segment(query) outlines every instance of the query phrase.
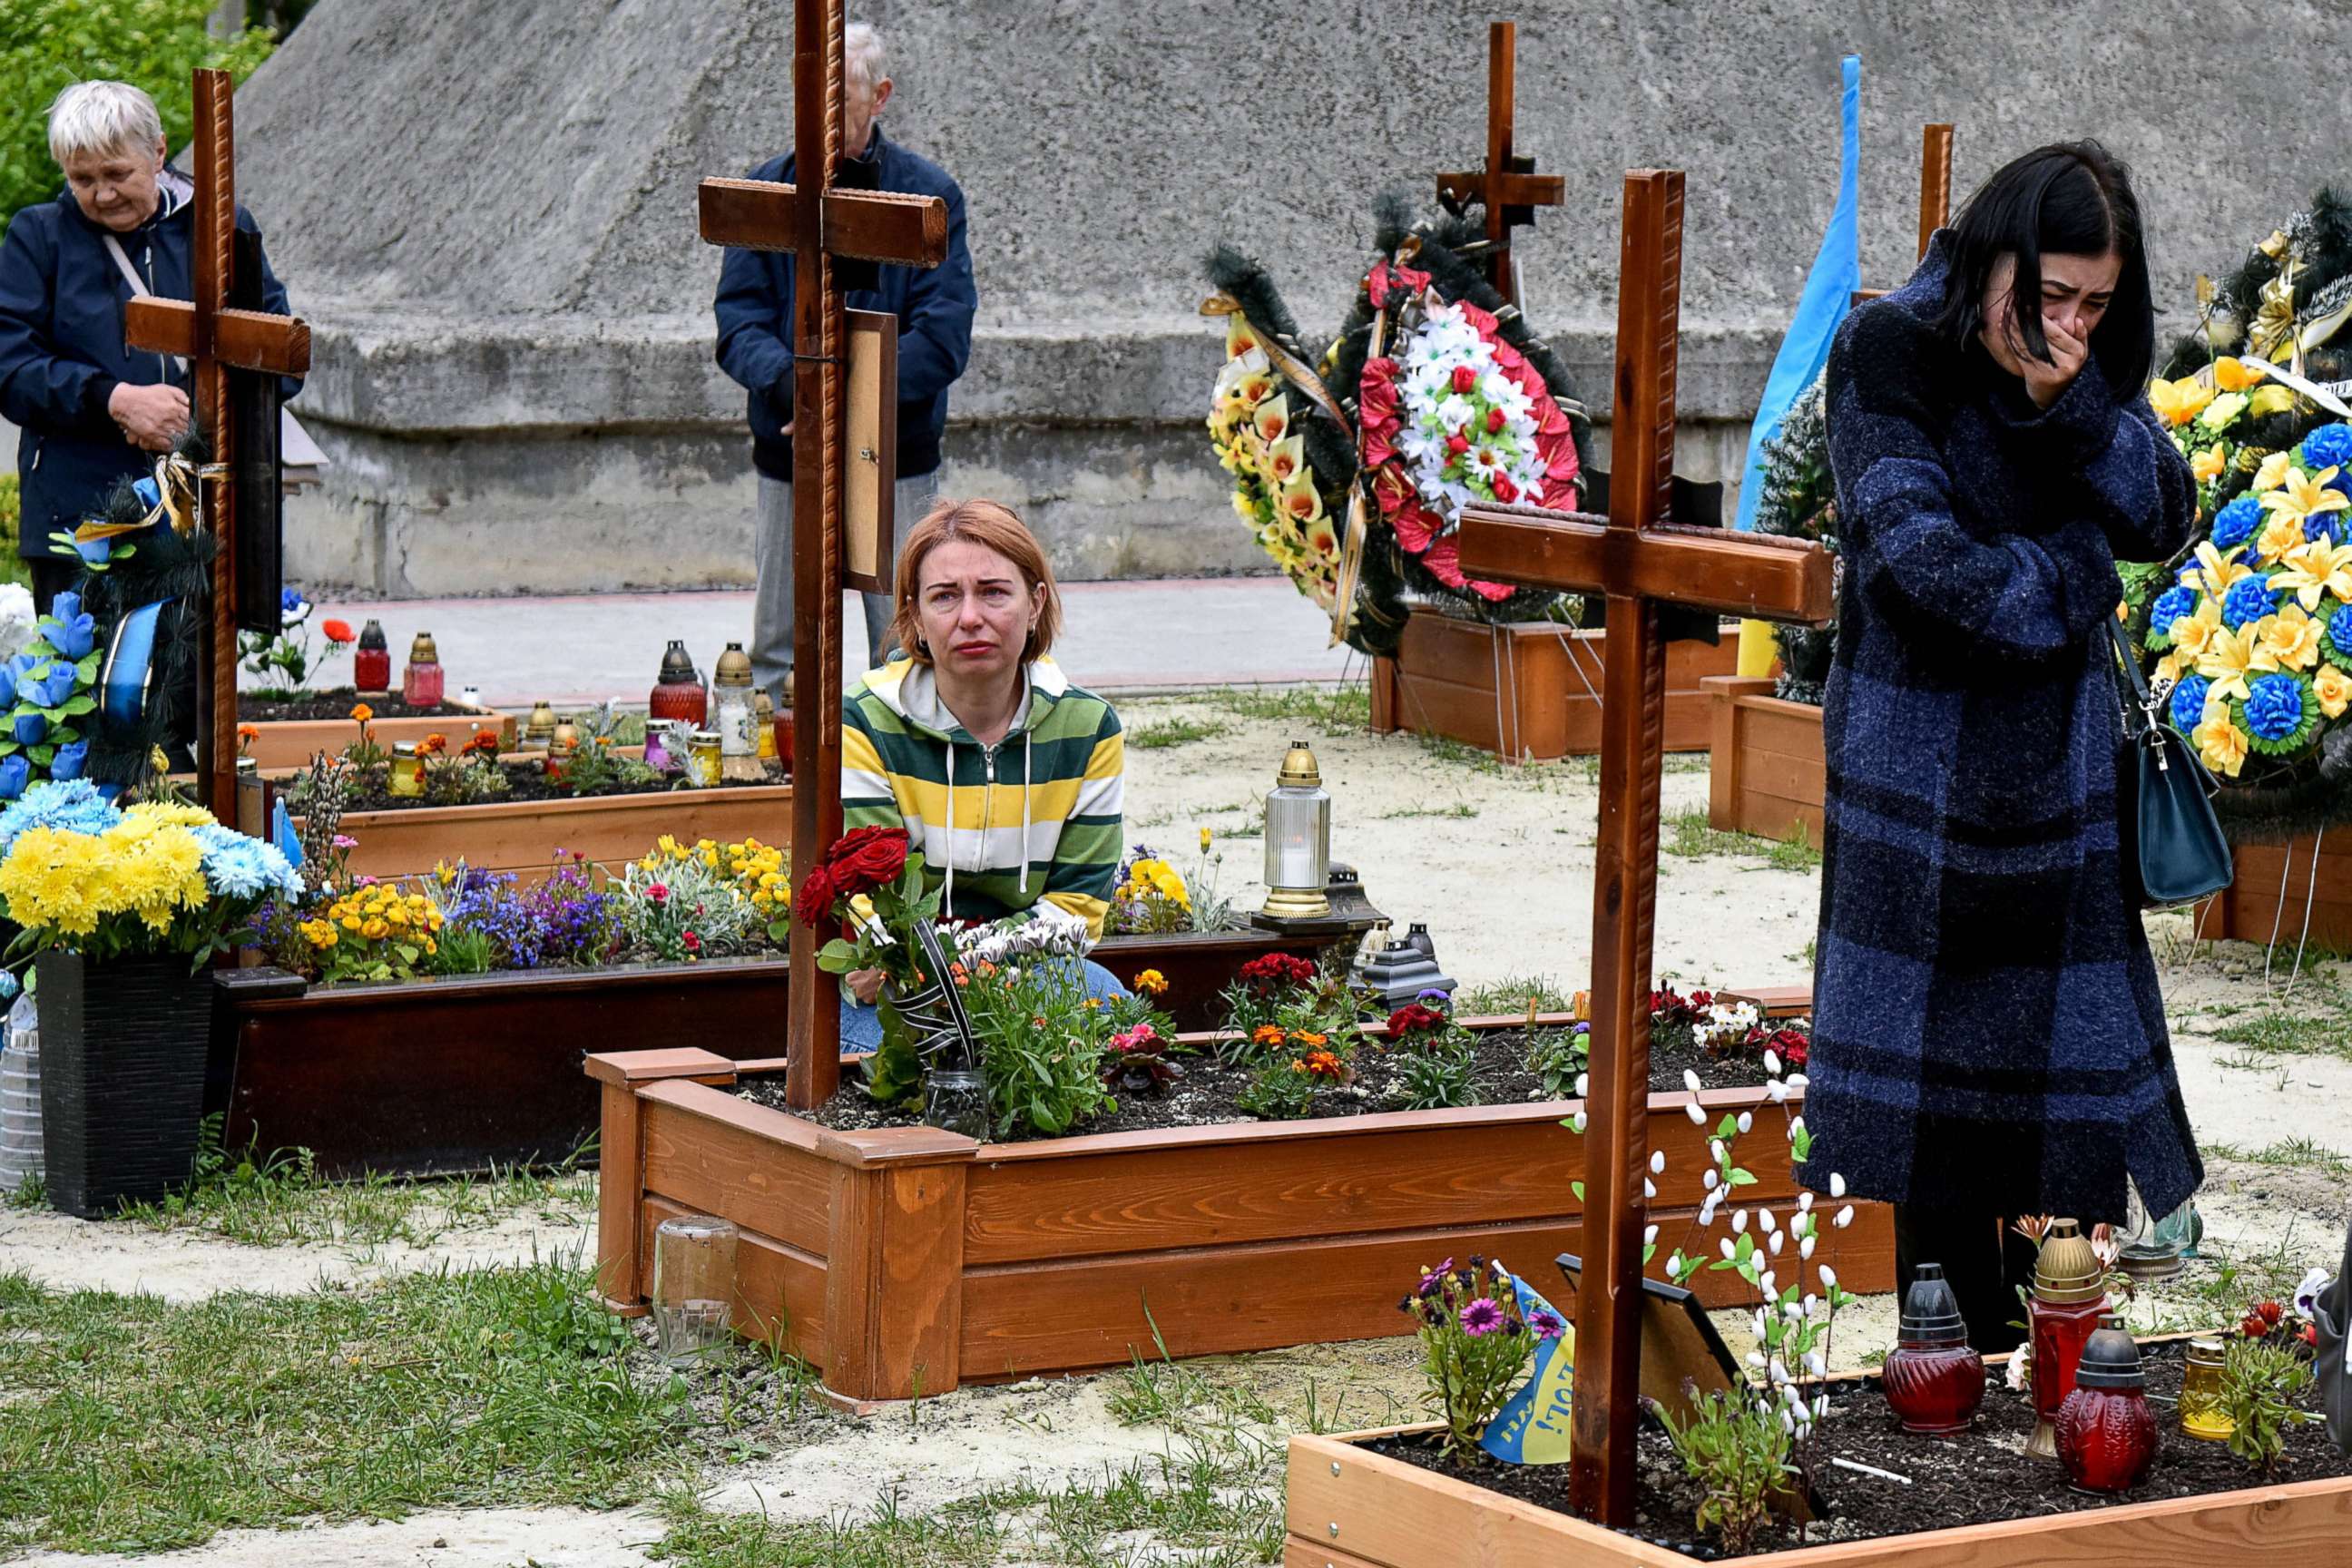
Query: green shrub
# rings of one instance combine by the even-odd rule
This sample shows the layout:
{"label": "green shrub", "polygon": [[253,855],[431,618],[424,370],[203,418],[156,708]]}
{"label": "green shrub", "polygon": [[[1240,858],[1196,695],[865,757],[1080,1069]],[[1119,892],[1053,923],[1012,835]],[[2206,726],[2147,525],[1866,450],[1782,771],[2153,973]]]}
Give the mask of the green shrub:
{"label": "green shrub", "polygon": [[2294,1345],[2239,1338],[2229,1344],[2223,1374],[2221,1406],[2232,1422],[2230,1450],[2268,1478],[2273,1472],[2284,1449],[2285,1428],[2315,1418],[2295,1406],[2294,1398],[2313,1379],[2312,1368]]}
{"label": "green shrub", "polygon": [[1790,1462],[1793,1438],[1765,1395],[1749,1391],[1698,1393],[1685,1380],[1692,1411],[1686,1423],[1677,1425],[1671,1413],[1661,1411],[1671,1439],[1689,1475],[1706,1489],[1694,1520],[1697,1530],[1715,1536],[1727,1554],[1746,1553],[1770,1518],[1771,1495],[1786,1488],[1796,1468]]}
{"label": "green shrub", "polygon": [[193,133],[192,70],[201,67],[226,68],[240,83],[267,58],[275,45],[268,30],[250,27],[232,40],[214,38],[205,28],[214,0],[0,0],[0,82],[7,83],[8,108],[0,138],[0,216],[12,217],[19,209],[54,197],[64,182],[47,146],[47,109],[58,91],[79,80],[113,78],[139,86],[156,100],[168,146],[175,156]]}

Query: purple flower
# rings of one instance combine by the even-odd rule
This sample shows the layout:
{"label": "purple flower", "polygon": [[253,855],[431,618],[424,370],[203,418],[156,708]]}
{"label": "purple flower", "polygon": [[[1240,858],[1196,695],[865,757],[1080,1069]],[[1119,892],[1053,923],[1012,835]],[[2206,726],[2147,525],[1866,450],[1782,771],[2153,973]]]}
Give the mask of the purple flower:
{"label": "purple flower", "polygon": [[1454,1259],[1450,1257],[1434,1268],[1424,1269],[1421,1283],[1416,1292],[1417,1296],[1426,1299],[1443,1287],[1454,1266]]}
{"label": "purple flower", "polygon": [[1528,1324],[1539,1339],[1549,1342],[1559,1339],[1565,1331],[1566,1323],[1559,1314],[1548,1309],[1539,1308],[1528,1316]]}
{"label": "purple flower", "polygon": [[1501,1306],[1491,1299],[1477,1298],[1465,1304],[1461,1310],[1458,1320],[1464,1332],[1472,1337],[1481,1337],[1495,1332],[1503,1326],[1505,1320]]}

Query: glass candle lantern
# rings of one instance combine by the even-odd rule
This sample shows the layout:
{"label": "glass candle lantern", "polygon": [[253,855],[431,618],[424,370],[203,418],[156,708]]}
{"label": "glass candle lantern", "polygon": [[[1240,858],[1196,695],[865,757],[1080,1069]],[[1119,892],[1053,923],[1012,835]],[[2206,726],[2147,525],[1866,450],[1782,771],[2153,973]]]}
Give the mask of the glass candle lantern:
{"label": "glass candle lantern", "polygon": [[2183,1269],[2194,1217],[2193,1200],[2188,1200],[2169,1214],[2158,1217],[2148,1211],[2135,1183],[2127,1183],[2128,1213],[2117,1261],[2120,1268],[2136,1281],[2152,1283],[2176,1278]]}
{"label": "glass candle lantern", "polygon": [[2145,1394],[2145,1376],[2137,1346],[2117,1318],[2109,1315],[2085,1342],[2076,1367],[2075,1386],[2061,1405],[2053,1425],[2058,1457],[2073,1489],[2090,1493],[2121,1493],[2140,1483],[2152,1466],[2160,1444],[2160,1427]]}
{"label": "glass candle lantern", "polygon": [[648,718],[653,721],[685,720],[698,727],[708,721],[707,696],[698,672],[695,668],[682,640],[670,640],[663,657],[656,682],[649,697]]}
{"label": "glass candle lantern", "polygon": [[2107,1310],[2103,1268],[2075,1219],[2054,1219],[2042,1245],[2028,1306],[2031,1337],[2031,1369],[2039,1423],[2026,1451],[2042,1458],[2057,1457],[2053,1420],[2074,1386],[2076,1367],[2084,1349]]}
{"label": "glass candle lantern", "polygon": [[738,1229],[732,1222],[703,1215],[684,1215],[663,1221],[656,1229],[652,1306],[661,1356],[672,1366],[690,1365],[716,1352],[726,1342],[735,1293]]}
{"label": "glass candle lantern", "polygon": [[1882,1379],[1887,1402],[1906,1431],[1931,1435],[1965,1429],[1984,1398],[1986,1385],[1982,1358],[1967,1342],[1964,1321],[1939,1263],[1922,1263],[1903,1301],[1896,1346],[1883,1363]]}
{"label": "glass candle lantern", "polygon": [[388,642],[379,621],[371,617],[364,624],[357,641],[354,653],[354,685],[362,694],[387,693],[391,686],[391,667]]}
{"label": "glass candle lantern", "polygon": [[564,768],[580,749],[583,740],[575,724],[567,721],[555,725],[548,739],[544,772],[549,778],[561,778]]}
{"label": "glass candle lantern", "polygon": [[718,661],[713,676],[710,725],[720,736],[723,778],[749,782],[763,775],[759,764],[756,698],[751,662],[740,643],[730,641]]}
{"label": "glass candle lantern", "polygon": [[776,725],[776,711],[772,699],[764,689],[755,693],[754,716],[758,758],[763,763],[772,761],[777,757]]}
{"label": "glass candle lantern", "polygon": [[988,1137],[991,1106],[986,1081],[978,1069],[933,1068],[925,1075],[923,1119],[928,1125],[984,1142]]}
{"label": "glass candle lantern", "polygon": [[437,650],[432,634],[421,631],[414,637],[408,663],[404,671],[402,699],[412,707],[436,708],[443,700],[445,686],[444,670],[437,658]]}
{"label": "glass candle lantern", "polygon": [[1278,771],[1276,786],[1265,799],[1265,881],[1268,890],[1264,914],[1278,920],[1318,919],[1330,914],[1326,888],[1328,874],[1331,797],[1322,786],[1318,763],[1307,742],[1293,742]]}
{"label": "glass candle lantern", "polygon": [[775,757],[784,773],[789,776],[793,770],[794,759],[795,732],[794,711],[790,705],[777,707],[772,725]]}
{"label": "glass candle lantern", "polygon": [[699,787],[718,787],[722,776],[721,738],[718,731],[706,729],[694,731],[690,749],[688,771],[693,783]]}
{"label": "glass candle lantern", "polygon": [[388,777],[388,794],[399,797],[419,797],[423,795],[422,763],[415,742],[398,742],[394,745]]}
{"label": "glass candle lantern", "polygon": [[525,749],[542,750],[547,747],[558,724],[558,718],[550,702],[541,699],[534,705],[527,719],[522,735],[522,744]]}
{"label": "glass candle lantern", "polygon": [[2179,1403],[2182,1431],[2190,1437],[2223,1442],[2234,1435],[2234,1423],[2222,1404],[2222,1384],[2226,1355],[2221,1339],[2209,1336],[2193,1339],[2187,1348],[2183,1384]]}

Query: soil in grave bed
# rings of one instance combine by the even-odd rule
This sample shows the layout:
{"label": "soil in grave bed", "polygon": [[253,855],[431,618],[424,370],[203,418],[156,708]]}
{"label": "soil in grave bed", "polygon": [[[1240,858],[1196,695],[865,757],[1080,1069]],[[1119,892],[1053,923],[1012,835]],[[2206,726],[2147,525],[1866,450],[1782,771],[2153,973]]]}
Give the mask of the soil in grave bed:
{"label": "soil in grave bed", "polygon": [[[355,689],[347,687],[320,691],[309,691],[289,698],[266,698],[253,692],[241,693],[238,700],[238,719],[249,722],[321,721],[350,721],[352,708],[362,700]],[[364,700],[377,719],[447,718],[457,721],[482,719],[481,711],[444,702],[425,706],[411,706],[395,694],[375,694]]]}
{"label": "soil in grave bed", "polygon": [[[2223,1443],[2189,1437],[2179,1430],[2176,1407],[2184,1366],[2178,1343],[2143,1348],[2149,1399],[2164,1429],[2159,1455],[2146,1482],[2126,1495],[2094,1496],[2072,1491],[2057,1461],[2029,1458],[2020,1451],[2036,1424],[2030,1397],[2004,1387],[1997,1371],[1971,1429],[1944,1437],[1904,1434],[1874,1383],[1832,1394],[1813,1456],[1815,1491],[1825,1511],[1806,1531],[1806,1543],[1866,1539],[2222,1492],[2265,1485],[2352,1476],[2352,1463],[2337,1453],[2318,1422],[2288,1428],[2283,1463],[2268,1482]],[[1704,1559],[1721,1554],[1694,1536],[1692,1521],[1703,1495],[1660,1430],[1647,1423],[1640,1434],[1636,1535]],[[1513,1467],[1488,1460],[1467,1467],[1444,1460],[1431,1437],[1385,1438],[1366,1446],[1374,1452],[1514,1498],[1565,1510],[1568,1466]],[[1794,1527],[1777,1518],[1756,1552],[1798,1546]],[[1832,1466],[1834,1457],[1908,1477],[1908,1486]],[[2316,1391],[2307,1386],[2299,1402],[2306,1411],[2316,1410]]]}
{"label": "soil in grave bed", "polygon": [[[1257,1121],[1236,1102],[1255,1071],[1202,1056],[1181,1058],[1187,1076],[1156,1098],[1115,1090],[1118,1109],[1072,1130],[1072,1135]],[[1531,1037],[1523,1028],[1480,1031],[1475,1049],[1474,1079],[1480,1105],[1515,1104],[1543,1099],[1538,1075],[1528,1067]],[[1319,1093],[1308,1115],[1315,1117],[1350,1116],[1405,1109],[1394,1090],[1399,1076],[1396,1057],[1382,1040],[1366,1040],[1353,1058],[1358,1081]],[[1707,1056],[1686,1040],[1655,1043],[1653,1048],[1651,1086],[1654,1090],[1682,1090],[1685,1068],[1696,1072],[1706,1089],[1759,1087],[1766,1079],[1760,1062],[1752,1058],[1720,1059]],[[879,1106],[867,1098],[851,1072],[834,1098],[809,1115],[821,1124],[839,1131],[919,1123],[920,1116],[912,1105]],[[786,1108],[781,1075],[744,1080],[735,1092],[760,1104]],[[1566,1031],[1544,1028],[1536,1036],[1558,1039]],[[1024,1142],[1039,1135],[1023,1132],[1006,1142]]]}
{"label": "soil in grave bed", "polygon": [[[688,788],[674,776],[635,788],[617,785],[582,795],[567,791],[546,775],[542,762],[499,763],[510,783],[507,795],[467,804],[485,805],[666,794]],[[385,775],[381,771],[372,771],[354,784],[343,810],[351,812],[421,809],[452,804],[419,796],[396,797],[390,795]],[[789,782],[778,763],[769,763],[760,784],[775,784]],[[751,782],[720,784],[719,789],[752,787]],[[708,785],[694,790],[704,794]]]}

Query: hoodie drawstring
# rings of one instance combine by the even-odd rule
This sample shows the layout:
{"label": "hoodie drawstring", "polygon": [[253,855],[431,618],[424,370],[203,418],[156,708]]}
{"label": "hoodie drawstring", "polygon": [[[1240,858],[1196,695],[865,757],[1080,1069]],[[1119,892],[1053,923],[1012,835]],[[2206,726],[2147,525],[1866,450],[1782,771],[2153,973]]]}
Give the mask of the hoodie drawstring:
{"label": "hoodie drawstring", "polygon": [[1031,810],[1031,780],[1032,734],[1024,730],[1024,780],[1023,801],[1024,816],[1020,854],[1021,865],[1019,894],[1025,901],[1029,884]]}
{"label": "hoodie drawstring", "polygon": [[953,919],[953,888],[956,860],[954,840],[957,826],[954,802],[955,771],[953,742],[950,737],[946,743],[947,820],[947,858],[941,910],[941,918]]}

